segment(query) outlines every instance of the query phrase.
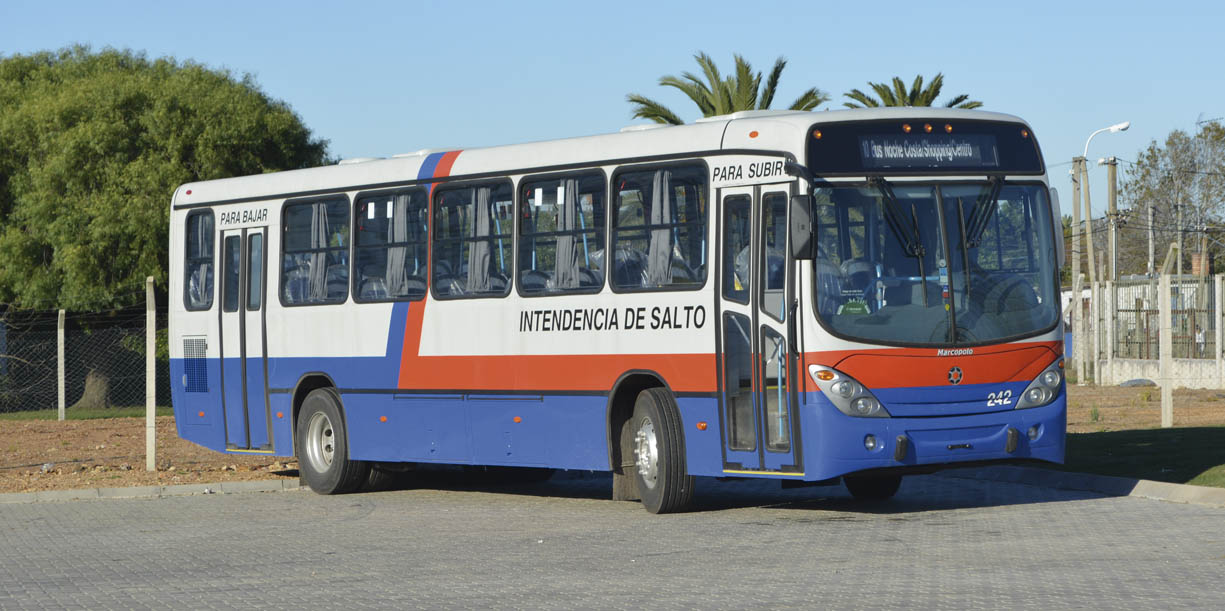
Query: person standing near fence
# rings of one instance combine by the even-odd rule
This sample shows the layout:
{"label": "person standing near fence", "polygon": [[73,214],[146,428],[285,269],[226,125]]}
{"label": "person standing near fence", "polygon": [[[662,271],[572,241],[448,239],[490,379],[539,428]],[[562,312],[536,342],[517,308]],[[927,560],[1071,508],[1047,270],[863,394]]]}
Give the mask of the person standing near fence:
{"label": "person standing near fence", "polygon": [[1202,327],[1197,329],[1195,336],[1195,340],[1197,355],[1200,358],[1204,358],[1206,341],[1204,331]]}

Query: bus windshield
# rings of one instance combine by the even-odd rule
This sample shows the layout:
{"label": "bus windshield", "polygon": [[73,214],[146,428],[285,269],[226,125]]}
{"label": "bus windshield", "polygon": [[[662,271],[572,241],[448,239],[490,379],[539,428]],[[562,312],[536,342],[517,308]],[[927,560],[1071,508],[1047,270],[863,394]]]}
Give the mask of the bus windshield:
{"label": "bus windshield", "polygon": [[826,187],[815,192],[818,254],[815,265],[814,301],[822,324],[837,336],[873,343],[922,346],[976,345],[1015,339],[1047,330],[1057,322],[1056,256],[1046,188],[1039,183],[1014,183],[995,178],[979,182],[893,183],[875,177],[866,184]]}

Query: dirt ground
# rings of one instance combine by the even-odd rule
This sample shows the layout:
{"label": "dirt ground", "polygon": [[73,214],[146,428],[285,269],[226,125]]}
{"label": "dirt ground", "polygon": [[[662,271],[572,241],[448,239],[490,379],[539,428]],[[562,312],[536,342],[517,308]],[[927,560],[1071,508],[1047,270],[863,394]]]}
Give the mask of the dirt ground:
{"label": "dirt ground", "polygon": [[[145,424],[143,418],[54,421],[0,421],[0,493],[61,489],[97,488],[218,482],[298,477],[295,459],[221,454],[177,438],[173,417],[157,418],[157,472],[145,470]],[[1125,388],[1115,387],[1069,386],[1068,430],[1074,434],[1159,427],[1160,423],[1160,389],[1155,387]],[[1175,426],[1225,426],[1225,390],[1179,390],[1174,393]]]}
{"label": "dirt ground", "polygon": [[147,472],[145,456],[145,419],[127,418],[57,421],[0,421],[0,493],[63,489],[96,488],[203,483],[297,477],[297,462],[291,459],[222,454],[178,438],[173,417],[157,417],[156,472]]}

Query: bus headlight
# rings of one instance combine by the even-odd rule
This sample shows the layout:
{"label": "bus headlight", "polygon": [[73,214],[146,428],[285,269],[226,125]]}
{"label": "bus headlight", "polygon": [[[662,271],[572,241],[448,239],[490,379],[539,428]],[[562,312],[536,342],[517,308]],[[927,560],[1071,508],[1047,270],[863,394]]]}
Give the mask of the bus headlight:
{"label": "bus headlight", "polygon": [[1057,360],[1032,381],[1022,394],[1015,409],[1038,407],[1048,404],[1058,396],[1062,388],[1063,378],[1060,366],[1063,361]]}
{"label": "bus headlight", "polygon": [[830,368],[811,364],[809,371],[811,377],[823,393],[835,406],[840,412],[853,417],[891,417],[877,398],[863,385],[849,376]]}

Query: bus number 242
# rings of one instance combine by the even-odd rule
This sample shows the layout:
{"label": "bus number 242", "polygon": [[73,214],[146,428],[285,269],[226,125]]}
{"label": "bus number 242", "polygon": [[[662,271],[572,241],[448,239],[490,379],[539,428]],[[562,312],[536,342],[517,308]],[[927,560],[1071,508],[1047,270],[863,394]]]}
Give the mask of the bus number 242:
{"label": "bus number 242", "polygon": [[988,397],[987,406],[1003,406],[1012,404],[1012,390],[1003,390],[997,393],[995,392],[988,393]]}

